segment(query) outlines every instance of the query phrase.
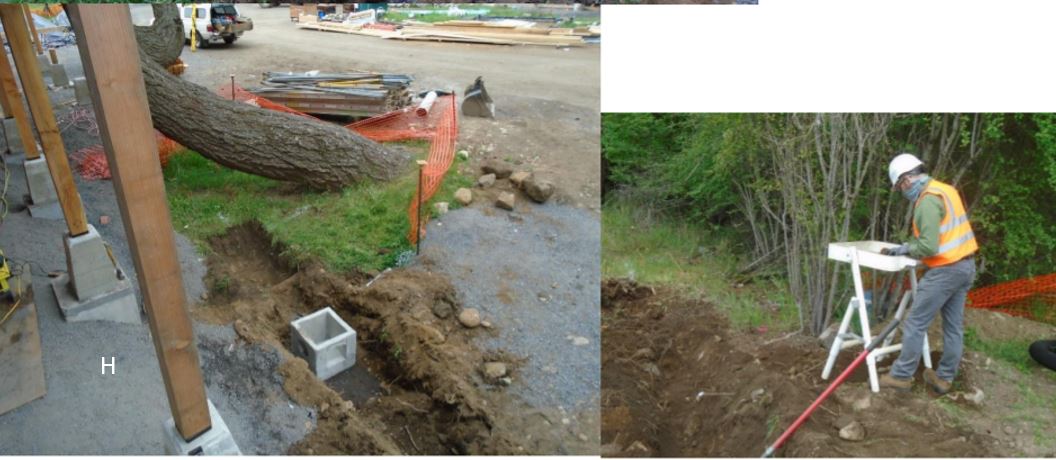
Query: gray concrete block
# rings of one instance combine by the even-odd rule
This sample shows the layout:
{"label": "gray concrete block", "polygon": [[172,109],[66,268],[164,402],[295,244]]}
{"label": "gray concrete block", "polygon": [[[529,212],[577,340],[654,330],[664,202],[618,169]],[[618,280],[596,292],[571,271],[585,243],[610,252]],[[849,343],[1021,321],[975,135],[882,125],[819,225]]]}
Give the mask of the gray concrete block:
{"label": "gray concrete block", "polygon": [[70,86],[70,80],[62,63],[58,64],[49,64],[47,68],[51,78],[52,84],[57,87],[66,87]]}
{"label": "gray concrete block", "polygon": [[52,289],[56,296],[60,310],[67,322],[91,321],[95,320],[137,324],[141,324],[140,310],[131,285],[127,278],[117,282],[111,290],[87,299],[80,299],[75,296],[70,278],[67,274],[62,274],[51,281]]}
{"label": "gray concrete block", "polygon": [[328,307],[291,322],[291,343],[294,348],[293,352],[307,361],[311,369],[320,379],[325,380],[353,366],[356,360],[356,332],[335,313],[332,308]]}
{"label": "gray concrete block", "polygon": [[38,54],[37,56],[39,67],[43,70],[48,68],[51,64],[50,58],[47,53],[42,54]]}
{"label": "gray concrete block", "polygon": [[211,401],[207,399],[211,422],[211,429],[189,441],[184,440],[176,429],[174,419],[170,418],[163,424],[166,454],[183,456],[192,455],[242,455],[225,422]]}
{"label": "gray concrete block", "polygon": [[74,294],[78,300],[90,299],[104,293],[112,291],[118,282],[115,265],[108,255],[105,245],[100,235],[92,225],[88,225],[88,233],[71,238],[68,234],[64,239],[64,244],[67,260],[67,271]]}
{"label": "gray concrete block", "polygon": [[21,139],[16,120],[13,118],[4,118],[3,123],[4,136],[6,139],[6,146],[8,153],[15,155],[24,153],[24,149],[22,145]]}
{"label": "gray concrete block", "polygon": [[26,204],[28,210],[31,217],[39,219],[52,220],[63,220],[65,217],[62,210],[61,205],[58,201],[55,201],[44,204],[32,204],[27,201]]}
{"label": "gray concrete block", "polygon": [[25,169],[27,181],[27,186],[29,194],[29,205],[46,205],[52,203],[57,202],[57,193],[53,184],[49,169],[43,154],[37,159],[24,161],[23,165]]}
{"label": "gray concrete block", "polygon": [[89,90],[86,79],[85,77],[78,77],[73,79],[73,83],[76,100],[78,105],[88,105],[92,103]]}

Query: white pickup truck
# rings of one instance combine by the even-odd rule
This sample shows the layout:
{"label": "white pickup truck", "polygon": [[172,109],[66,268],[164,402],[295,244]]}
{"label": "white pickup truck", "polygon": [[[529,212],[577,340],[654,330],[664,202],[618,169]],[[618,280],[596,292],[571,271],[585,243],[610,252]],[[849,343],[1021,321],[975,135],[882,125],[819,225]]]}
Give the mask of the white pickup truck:
{"label": "white pickup truck", "polygon": [[249,18],[241,16],[234,4],[227,3],[219,4],[203,3],[199,4],[179,4],[186,39],[189,44],[192,33],[197,33],[196,41],[198,46],[205,48],[213,44],[225,43],[230,44],[237,40],[246,31],[253,29],[253,23]]}

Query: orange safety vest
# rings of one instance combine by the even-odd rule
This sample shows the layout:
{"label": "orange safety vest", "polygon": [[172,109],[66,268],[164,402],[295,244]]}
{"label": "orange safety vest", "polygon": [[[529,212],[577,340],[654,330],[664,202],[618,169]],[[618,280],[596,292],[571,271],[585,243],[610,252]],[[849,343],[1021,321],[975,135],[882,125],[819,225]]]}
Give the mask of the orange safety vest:
{"label": "orange safety vest", "polygon": [[[940,223],[939,236],[939,247],[935,255],[924,258],[923,262],[929,267],[937,267],[954,263],[975,253],[978,248],[968,217],[959,193],[953,186],[931,179],[925,189],[921,193],[914,206],[919,205],[921,199],[928,194],[936,195],[943,199],[946,214]],[[920,234],[914,219],[913,226],[914,236],[919,238]]]}

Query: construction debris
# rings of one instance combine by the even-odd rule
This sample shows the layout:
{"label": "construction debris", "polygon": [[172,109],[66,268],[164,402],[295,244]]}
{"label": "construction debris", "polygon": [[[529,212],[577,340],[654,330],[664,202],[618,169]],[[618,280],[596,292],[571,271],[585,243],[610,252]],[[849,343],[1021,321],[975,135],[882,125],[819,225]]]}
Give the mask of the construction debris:
{"label": "construction debris", "polygon": [[356,117],[367,117],[390,112],[411,105],[413,97],[408,88],[414,77],[400,74],[382,74],[362,72],[338,73],[321,73],[317,71],[299,73],[264,72],[262,87],[248,90],[252,93],[301,112],[313,114],[323,114]]}

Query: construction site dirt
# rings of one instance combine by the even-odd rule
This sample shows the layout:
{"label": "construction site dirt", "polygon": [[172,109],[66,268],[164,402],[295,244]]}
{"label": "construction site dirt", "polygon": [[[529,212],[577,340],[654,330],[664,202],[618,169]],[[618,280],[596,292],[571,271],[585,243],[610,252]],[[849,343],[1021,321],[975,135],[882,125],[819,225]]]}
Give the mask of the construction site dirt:
{"label": "construction site dirt", "polygon": [[[333,274],[314,264],[297,269],[282,263],[281,251],[257,222],[239,225],[211,242],[214,255],[209,259],[208,300],[191,314],[206,323],[231,324],[243,341],[275,347],[285,357],[278,369],[286,392],[296,403],[318,410],[317,428],[290,450],[296,454],[484,454],[540,452],[563,453],[576,448],[550,430],[546,412],[524,406],[500,391],[502,383],[483,374],[484,362],[508,362],[507,374],[517,379],[517,357],[494,351],[483,351],[471,343],[475,335],[489,333],[485,330],[464,328],[453,313],[439,317],[437,311],[457,312],[462,308],[452,285],[443,276],[420,267],[389,271],[364,288],[370,277],[362,273]],[[304,361],[290,358],[289,321],[329,305],[360,334],[356,367],[324,383],[314,376]],[[539,417],[523,416],[535,412]]]}
{"label": "construction site dirt", "polygon": [[[722,313],[706,301],[689,298],[674,288],[641,286],[626,280],[606,280],[602,290],[602,373],[602,456],[637,456],[750,457],[760,455],[830,383],[819,378],[827,352],[815,339],[799,335],[773,337],[731,328]],[[1056,387],[1056,380],[1039,368],[1025,377],[1005,364],[972,350],[966,354],[955,391],[941,398],[926,391],[919,382],[912,393],[869,392],[865,367],[859,368],[789,441],[777,455],[793,457],[934,457],[1043,456],[1051,453],[1050,433],[1056,421],[1048,409],[1036,410],[1023,401],[1025,394],[1049,398]],[[1052,335],[1051,326],[983,311],[969,311],[968,323],[988,325],[979,333],[995,339],[1026,333]],[[853,421],[864,427],[864,437],[853,441],[840,438],[839,430]],[[853,358],[848,352],[835,365],[841,371]],[[881,362],[881,373],[891,363]]]}

